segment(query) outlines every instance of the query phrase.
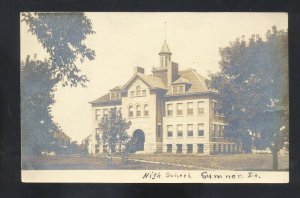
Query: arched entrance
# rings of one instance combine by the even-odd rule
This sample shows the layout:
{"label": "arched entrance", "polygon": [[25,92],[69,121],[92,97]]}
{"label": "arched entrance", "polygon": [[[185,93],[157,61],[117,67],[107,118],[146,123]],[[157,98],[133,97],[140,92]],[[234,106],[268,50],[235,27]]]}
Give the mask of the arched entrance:
{"label": "arched entrance", "polygon": [[132,137],[135,142],[135,150],[138,151],[144,151],[145,135],[143,131],[139,129],[138,129],[134,131]]}

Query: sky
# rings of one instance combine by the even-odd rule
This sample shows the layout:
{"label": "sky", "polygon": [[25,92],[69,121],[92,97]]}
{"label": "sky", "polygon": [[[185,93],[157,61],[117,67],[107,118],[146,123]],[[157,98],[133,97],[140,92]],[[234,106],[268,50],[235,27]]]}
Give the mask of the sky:
{"label": "sky", "polygon": [[[145,68],[146,74],[151,74],[152,66],[157,67],[159,63],[159,58],[158,54],[165,39],[165,21],[166,23],[166,40],[172,53],[172,61],[179,63],[179,70],[183,70],[187,68],[194,68],[202,75],[207,77],[209,72],[213,73],[219,71],[218,62],[220,59],[219,48],[228,46],[230,42],[243,35],[247,38],[253,34],[258,34],[263,37],[267,31],[274,25],[279,29],[288,29],[288,17],[286,13],[187,13],[109,13],[86,13],[87,17],[91,19],[93,28],[95,34],[88,37],[85,42],[89,48],[95,50],[96,55],[95,60],[90,61],[86,61],[78,66],[82,71],[90,80],[87,84],[87,88],[78,87],[74,88],[58,86],[55,95],[55,103],[52,108],[52,113],[54,121],[58,123],[66,134],[74,140],[78,141],[79,143],[93,131],[92,122],[93,116],[89,102],[105,94],[113,87],[124,84],[130,79],[133,74],[133,68],[137,66]],[[21,22],[21,61],[26,59],[26,55],[32,55],[37,54],[37,58],[42,60],[48,56],[46,52],[38,42],[35,36],[29,34],[27,25]]]}

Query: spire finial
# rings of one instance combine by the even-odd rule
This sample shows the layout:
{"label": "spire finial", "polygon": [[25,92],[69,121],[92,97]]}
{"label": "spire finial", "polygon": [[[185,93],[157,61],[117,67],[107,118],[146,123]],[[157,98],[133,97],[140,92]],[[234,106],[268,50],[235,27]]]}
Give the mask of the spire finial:
{"label": "spire finial", "polygon": [[166,40],[166,24],[167,22],[165,20],[165,42]]}

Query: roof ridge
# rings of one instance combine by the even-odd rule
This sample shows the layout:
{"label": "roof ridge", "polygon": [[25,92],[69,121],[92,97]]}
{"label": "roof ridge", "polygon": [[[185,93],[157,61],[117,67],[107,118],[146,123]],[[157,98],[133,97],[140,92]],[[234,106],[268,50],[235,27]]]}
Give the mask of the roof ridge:
{"label": "roof ridge", "polygon": [[[204,83],[200,77],[200,74],[194,70],[193,69],[189,70],[192,71],[199,80],[208,91],[209,89],[208,90],[207,85],[205,83],[205,81]],[[205,77],[201,76],[202,77],[205,79],[207,79]]]}

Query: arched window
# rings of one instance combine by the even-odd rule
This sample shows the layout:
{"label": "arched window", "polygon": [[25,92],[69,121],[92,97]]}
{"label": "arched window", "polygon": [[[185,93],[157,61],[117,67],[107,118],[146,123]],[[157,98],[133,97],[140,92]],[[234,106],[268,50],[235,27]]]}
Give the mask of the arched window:
{"label": "arched window", "polygon": [[128,111],[128,115],[129,117],[133,117],[133,106],[129,106]]}
{"label": "arched window", "polygon": [[149,106],[150,105],[146,104],[144,106],[144,116],[149,116]]}
{"label": "arched window", "polygon": [[138,85],[136,88],[136,95],[139,96],[141,95],[141,87]]}
{"label": "arched window", "polygon": [[142,106],[138,105],[136,107],[136,116],[139,117],[141,116],[141,107]]}

